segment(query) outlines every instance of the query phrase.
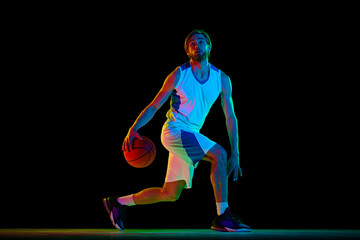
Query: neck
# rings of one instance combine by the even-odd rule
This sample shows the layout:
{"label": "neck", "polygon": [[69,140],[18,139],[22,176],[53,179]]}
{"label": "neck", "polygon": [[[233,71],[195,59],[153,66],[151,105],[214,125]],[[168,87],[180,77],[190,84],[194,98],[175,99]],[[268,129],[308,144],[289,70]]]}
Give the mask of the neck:
{"label": "neck", "polygon": [[198,81],[202,82],[207,80],[209,76],[209,63],[207,57],[204,61],[198,62],[191,59],[190,64],[191,62],[191,65],[192,71],[194,75],[197,79]]}
{"label": "neck", "polygon": [[200,62],[196,61],[195,62],[192,58],[190,61],[192,69],[195,72],[207,72],[209,68],[209,65],[208,58],[207,58]]}

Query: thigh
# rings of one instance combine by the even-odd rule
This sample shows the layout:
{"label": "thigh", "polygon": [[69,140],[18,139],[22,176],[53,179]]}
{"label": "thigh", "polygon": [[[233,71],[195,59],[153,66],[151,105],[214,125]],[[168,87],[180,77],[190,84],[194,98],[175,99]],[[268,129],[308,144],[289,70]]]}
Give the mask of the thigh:
{"label": "thigh", "polygon": [[191,188],[192,186],[192,180],[194,172],[196,165],[194,166],[191,161],[191,159],[189,163],[184,156],[184,155],[180,156],[170,152],[169,155],[168,163],[165,180],[166,183],[174,182],[182,180],[184,180],[186,184],[185,183],[185,188]]}

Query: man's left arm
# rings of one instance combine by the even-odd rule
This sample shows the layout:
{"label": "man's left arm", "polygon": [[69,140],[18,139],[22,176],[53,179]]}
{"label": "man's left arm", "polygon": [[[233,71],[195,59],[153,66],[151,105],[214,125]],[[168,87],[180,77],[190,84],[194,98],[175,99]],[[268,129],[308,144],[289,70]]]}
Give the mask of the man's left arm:
{"label": "man's left arm", "polygon": [[232,87],[230,79],[227,75],[222,72],[221,73],[222,90],[221,95],[221,104],[225,115],[226,123],[227,130],[231,146],[231,152],[230,157],[228,161],[228,178],[233,172],[233,180],[236,181],[239,175],[242,176],[242,172],[240,166],[239,140],[238,131],[238,122],[235,113],[234,106],[232,98]]}

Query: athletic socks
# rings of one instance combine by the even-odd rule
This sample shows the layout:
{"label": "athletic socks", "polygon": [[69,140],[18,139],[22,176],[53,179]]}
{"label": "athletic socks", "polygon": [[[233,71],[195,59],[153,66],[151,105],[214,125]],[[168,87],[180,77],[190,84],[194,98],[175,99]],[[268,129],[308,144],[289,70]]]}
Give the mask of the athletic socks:
{"label": "athletic socks", "polygon": [[228,207],[228,202],[216,202],[217,211],[217,215],[219,216],[225,212],[225,211]]}
{"label": "athletic socks", "polygon": [[119,196],[118,201],[121,205],[132,206],[136,205],[133,198],[133,194],[130,195],[122,197],[120,197]]}

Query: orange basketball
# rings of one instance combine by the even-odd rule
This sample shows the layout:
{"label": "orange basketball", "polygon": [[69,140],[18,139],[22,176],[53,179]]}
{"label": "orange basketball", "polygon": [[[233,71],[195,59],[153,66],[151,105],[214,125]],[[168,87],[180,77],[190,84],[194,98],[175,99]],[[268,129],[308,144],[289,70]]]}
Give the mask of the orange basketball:
{"label": "orange basketball", "polygon": [[128,152],[124,152],[124,156],[127,162],[132,166],[138,168],[143,168],[148,166],[154,161],[156,153],[156,149],[154,144],[149,138],[142,136],[143,140],[137,139],[139,138],[134,138],[132,142],[132,150]]}

